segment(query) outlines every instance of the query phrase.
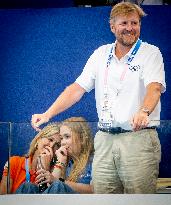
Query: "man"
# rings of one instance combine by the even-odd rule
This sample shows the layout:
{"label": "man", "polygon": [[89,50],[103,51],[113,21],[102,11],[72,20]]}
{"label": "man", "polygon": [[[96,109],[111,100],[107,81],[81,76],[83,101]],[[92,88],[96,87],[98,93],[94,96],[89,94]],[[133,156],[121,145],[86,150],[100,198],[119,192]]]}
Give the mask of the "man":
{"label": "man", "polygon": [[158,48],[152,45],[142,42],[139,38],[140,34],[141,18],[146,15],[141,8],[134,4],[126,2],[116,4],[112,9],[110,16],[110,25],[112,33],[115,35],[116,39],[115,43],[102,46],[95,51],[88,60],[82,73],[73,84],[66,88],[49,109],[44,114],[36,114],[32,116],[32,126],[39,131],[39,125],[48,121],[54,116],[65,110],[80,100],[84,93],[89,91],[95,88],[96,105],[99,119],[99,130],[96,135],[94,140],[95,152],[93,163],[93,184],[95,193],[155,193],[156,189],[156,183],[158,175],[160,158],[161,153],[160,148],[160,144],[155,127],[159,124],[160,114],[160,94],[166,90],[163,61],[162,56]]}

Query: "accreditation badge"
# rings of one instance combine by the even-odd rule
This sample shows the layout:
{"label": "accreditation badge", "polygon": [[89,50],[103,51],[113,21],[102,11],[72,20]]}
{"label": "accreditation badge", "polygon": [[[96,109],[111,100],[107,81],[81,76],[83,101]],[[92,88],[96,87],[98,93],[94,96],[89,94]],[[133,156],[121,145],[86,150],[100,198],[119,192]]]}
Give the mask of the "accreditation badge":
{"label": "accreditation badge", "polygon": [[101,109],[101,113],[100,117],[99,124],[98,124],[100,128],[108,129],[112,127],[113,118],[111,112],[111,107],[110,103],[111,104],[108,99],[106,95],[105,98],[102,104]]}

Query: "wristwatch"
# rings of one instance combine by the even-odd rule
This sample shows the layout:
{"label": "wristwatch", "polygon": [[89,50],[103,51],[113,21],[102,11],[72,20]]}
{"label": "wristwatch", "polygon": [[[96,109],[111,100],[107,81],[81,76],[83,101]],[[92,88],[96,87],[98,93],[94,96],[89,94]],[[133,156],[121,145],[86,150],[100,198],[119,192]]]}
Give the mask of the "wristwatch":
{"label": "wristwatch", "polygon": [[142,109],[141,107],[141,112],[142,110],[145,114],[146,112],[149,117],[150,113],[150,112],[148,108],[143,107]]}

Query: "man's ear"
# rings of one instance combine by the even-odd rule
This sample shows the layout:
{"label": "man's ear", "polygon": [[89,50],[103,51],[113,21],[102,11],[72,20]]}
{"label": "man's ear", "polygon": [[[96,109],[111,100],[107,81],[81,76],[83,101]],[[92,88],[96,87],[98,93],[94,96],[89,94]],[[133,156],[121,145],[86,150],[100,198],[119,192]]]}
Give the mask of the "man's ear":
{"label": "man's ear", "polygon": [[115,28],[114,24],[110,24],[110,28],[112,33],[115,33]]}

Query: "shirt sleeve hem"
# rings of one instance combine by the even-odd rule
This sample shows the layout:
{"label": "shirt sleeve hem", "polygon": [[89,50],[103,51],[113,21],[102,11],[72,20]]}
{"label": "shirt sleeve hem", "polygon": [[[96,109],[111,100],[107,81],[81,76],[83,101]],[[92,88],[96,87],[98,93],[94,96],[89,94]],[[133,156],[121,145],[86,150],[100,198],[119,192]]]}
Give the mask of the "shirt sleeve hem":
{"label": "shirt sleeve hem", "polygon": [[145,83],[146,88],[150,83],[155,83],[156,82],[161,84],[162,86],[161,93],[164,93],[166,90],[166,83],[165,82],[154,79],[146,82]]}
{"label": "shirt sleeve hem", "polygon": [[89,92],[93,89],[90,89],[82,83],[77,79],[75,82],[76,83],[82,87],[82,88],[86,90],[86,92]]}

